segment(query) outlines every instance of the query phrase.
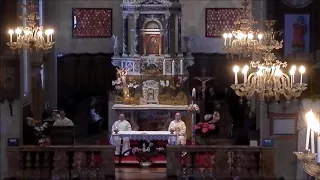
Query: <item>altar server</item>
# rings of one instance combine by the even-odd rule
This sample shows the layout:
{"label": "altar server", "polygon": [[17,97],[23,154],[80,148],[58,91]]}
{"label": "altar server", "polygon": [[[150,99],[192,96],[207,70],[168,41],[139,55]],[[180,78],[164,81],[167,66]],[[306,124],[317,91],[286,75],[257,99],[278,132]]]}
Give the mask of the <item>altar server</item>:
{"label": "altar server", "polygon": [[74,123],[68,118],[67,118],[64,110],[60,110],[58,114],[56,114],[56,119],[53,125],[54,126],[74,126]]}
{"label": "altar server", "polygon": [[[115,133],[114,130],[123,131],[130,131],[132,130],[131,125],[126,119],[125,121],[125,116],[124,114],[120,114],[119,116],[119,120],[115,121],[113,125],[112,126],[112,131],[113,135]],[[116,146],[116,148],[115,155],[119,155],[120,153],[121,139],[120,137],[111,137],[110,142],[112,145]],[[122,148],[122,152],[121,153],[125,152],[124,156],[128,156],[129,154],[129,152],[126,152],[126,151],[130,149],[130,145],[129,138],[123,138]]]}
{"label": "altar server", "polygon": [[[176,113],[175,115],[175,119],[172,121],[171,122],[169,126],[169,131],[172,131],[173,129],[174,133],[178,136],[177,139],[177,144],[184,145],[186,144],[186,127],[185,123],[181,120],[181,115],[180,113]],[[171,144],[173,139],[169,139],[169,143]]]}

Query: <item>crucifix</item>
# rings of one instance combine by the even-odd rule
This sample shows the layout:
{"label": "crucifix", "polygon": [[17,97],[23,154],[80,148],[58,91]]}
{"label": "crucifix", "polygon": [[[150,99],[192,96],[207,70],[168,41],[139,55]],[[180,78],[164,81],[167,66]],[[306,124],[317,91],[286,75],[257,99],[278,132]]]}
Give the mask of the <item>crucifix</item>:
{"label": "crucifix", "polygon": [[204,116],[204,109],[203,109],[205,105],[204,106],[205,99],[206,83],[209,81],[214,79],[214,77],[207,77],[206,74],[206,69],[202,69],[201,72],[201,77],[194,77],[195,80],[197,80],[201,81],[202,93],[202,97],[203,97],[201,102],[200,103],[200,117],[203,118]]}

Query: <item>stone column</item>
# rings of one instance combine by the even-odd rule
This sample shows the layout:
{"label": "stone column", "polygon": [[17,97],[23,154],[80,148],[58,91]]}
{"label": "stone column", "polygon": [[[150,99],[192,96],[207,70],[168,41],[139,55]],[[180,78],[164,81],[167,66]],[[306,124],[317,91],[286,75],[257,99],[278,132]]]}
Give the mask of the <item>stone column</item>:
{"label": "stone column", "polygon": [[43,92],[41,75],[40,71],[42,70],[43,56],[42,53],[38,53],[34,51],[36,50],[32,50],[32,53],[30,50],[30,56],[29,56],[31,64],[31,88],[32,100],[31,104],[33,117],[37,120],[41,120],[42,119],[43,105]]}
{"label": "stone column", "polygon": [[139,14],[134,14],[133,19],[134,17],[134,24],[133,28],[135,29],[133,29],[134,35],[134,46],[133,51],[135,52],[131,53],[136,57],[140,56],[138,54],[138,42],[139,44],[138,37],[138,26]]}
{"label": "stone column", "polygon": [[182,56],[183,55],[182,50],[182,24],[181,26],[182,15],[180,14],[177,15],[178,21],[178,56]]}
{"label": "stone column", "polygon": [[165,15],[165,32],[164,39],[165,49],[164,49],[165,51],[164,52],[165,56],[169,56],[170,36],[170,16],[172,16],[168,13],[166,14]]}
{"label": "stone column", "polygon": [[122,55],[123,57],[127,57],[128,55],[128,16],[127,14],[123,14],[123,46],[122,44],[123,51]]}

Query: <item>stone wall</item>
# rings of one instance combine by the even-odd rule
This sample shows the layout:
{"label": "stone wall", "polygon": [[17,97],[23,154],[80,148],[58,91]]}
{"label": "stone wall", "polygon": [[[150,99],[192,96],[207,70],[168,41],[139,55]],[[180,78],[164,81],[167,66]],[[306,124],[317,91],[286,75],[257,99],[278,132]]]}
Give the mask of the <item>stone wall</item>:
{"label": "stone wall", "polygon": [[20,119],[21,115],[20,101],[15,99],[12,103],[12,116],[10,113],[10,108],[9,103],[10,102],[6,101],[0,103],[0,125],[1,131],[0,129],[1,145],[0,153],[1,163],[0,170],[1,174],[1,178],[0,179],[2,179],[6,176],[7,176],[8,171],[7,160],[7,142],[8,138],[20,138],[20,144],[22,144],[21,131],[22,133],[22,123]]}
{"label": "stone wall", "polygon": [[[122,39],[122,14],[120,6],[121,0],[116,1],[86,0],[70,0],[66,1],[46,1],[45,10],[50,10],[50,16],[47,12],[46,19],[51,19],[43,24],[50,24],[55,28],[56,52],[57,54],[78,53],[95,53],[100,52],[109,53],[113,53],[112,42],[112,38],[95,38],[73,39],[72,36],[72,8],[113,8],[113,33]],[[223,53],[222,48],[223,40],[219,38],[205,38],[205,8],[236,8],[241,7],[241,3],[243,0],[196,0],[181,0],[183,6],[182,11],[183,15],[182,24],[182,36],[191,36],[195,38],[192,47],[192,52],[216,53]],[[253,1],[253,13],[258,21],[263,20],[265,16],[265,11],[264,0]]]}

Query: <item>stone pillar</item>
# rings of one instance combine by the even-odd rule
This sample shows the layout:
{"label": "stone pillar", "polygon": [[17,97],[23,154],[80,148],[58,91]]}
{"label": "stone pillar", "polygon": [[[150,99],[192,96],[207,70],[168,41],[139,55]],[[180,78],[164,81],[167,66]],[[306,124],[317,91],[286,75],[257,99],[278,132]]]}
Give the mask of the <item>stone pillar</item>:
{"label": "stone pillar", "polygon": [[123,14],[123,46],[122,44],[123,51],[122,55],[123,57],[127,57],[128,55],[128,16],[127,14]]}
{"label": "stone pillar", "polygon": [[170,16],[172,16],[168,13],[166,14],[165,15],[165,33],[164,38],[165,50],[164,52],[165,56],[169,56],[169,51],[170,53],[169,47],[170,49],[169,45],[170,47]]}
{"label": "stone pillar", "polygon": [[32,100],[31,104],[33,117],[38,120],[42,120],[43,104],[43,92],[41,75],[40,71],[42,70],[42,66],[41,68],[43,62],[42,60],[43,57],[42,53],[38,53],[34,51],[36,50],[32,50],[32,53],[30,50],[30,56],[29,56],[31,64],[31,88]]}
{"label": "stone pillar", "polygon": [[178,21],[178,56],[182,56],[183,55],[182,50],[182,24],[181,26],[182,15],[180,14],[177,15]]}
{"label": "stone pillar", "polygon": [[134,34],[134,46],[132,55],[136,57],[140,56],[138,54],[138,26],[139,14],[134,14],[133,18],[134,22],[133,30]]}

